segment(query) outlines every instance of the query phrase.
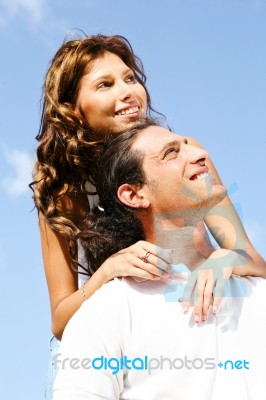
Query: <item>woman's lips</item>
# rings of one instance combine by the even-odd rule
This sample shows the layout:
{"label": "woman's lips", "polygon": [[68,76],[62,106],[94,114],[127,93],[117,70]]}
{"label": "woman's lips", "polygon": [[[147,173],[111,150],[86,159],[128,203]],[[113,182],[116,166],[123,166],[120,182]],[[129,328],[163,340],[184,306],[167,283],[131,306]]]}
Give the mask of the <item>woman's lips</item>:
{"label": "woman's lips", "polygon": [[131,106],[127,108],[125,108],[120,110],[115,113],[118,116],[129,116],[138,114],[140,110],[140,107],[138,106]]}

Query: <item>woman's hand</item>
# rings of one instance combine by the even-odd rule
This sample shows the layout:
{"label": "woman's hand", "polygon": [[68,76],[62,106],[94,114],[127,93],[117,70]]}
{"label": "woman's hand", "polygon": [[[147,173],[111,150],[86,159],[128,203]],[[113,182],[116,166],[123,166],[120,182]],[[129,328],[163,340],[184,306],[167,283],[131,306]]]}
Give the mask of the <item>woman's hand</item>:
{"label": "woman's hand", "polygon": [[216,313],[220,305],[224,292],[227,283],[232,274],[245,275],[244,271],[247,260],[245,256],[237,252],[223,249],[218,249],[213,252],[209,258],[205,261],[196,269],[192,272],[190,276],[182,297],[182,304],[184,313],[187,313],[192,303],[194,302],[194,317],[195,323],[206,322],[208,316],[208,312],[211,304],[213,313]]}
{"label": "woman's hand", "polygon": [[104,273],[107,281],[108,281],[116,277],[121,277],[130,276],[134,277],[139,281],[148,279],[153,280],[157,280],[163,277],[168,277],[168,273],[171,269],[171,263],[173,263],[172,254],[171,250],[161,248],[155,245],[145,241],[138,241],[137,243],[116,253],[108,258],[100,267]]}

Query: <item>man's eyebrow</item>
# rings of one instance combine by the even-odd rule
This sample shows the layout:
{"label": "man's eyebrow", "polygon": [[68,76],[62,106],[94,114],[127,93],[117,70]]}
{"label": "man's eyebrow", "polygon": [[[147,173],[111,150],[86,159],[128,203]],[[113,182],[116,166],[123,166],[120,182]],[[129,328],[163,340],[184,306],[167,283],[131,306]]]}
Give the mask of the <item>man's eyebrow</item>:
{"label": "man's eyebrow", "polygon": [[163,146],[159,152],[159,155],[165,154],[163,153],[172,146],[180,146],[181,141],[179,140],[180,141],[176,140],[174,140],[172,141],[167,143]]}

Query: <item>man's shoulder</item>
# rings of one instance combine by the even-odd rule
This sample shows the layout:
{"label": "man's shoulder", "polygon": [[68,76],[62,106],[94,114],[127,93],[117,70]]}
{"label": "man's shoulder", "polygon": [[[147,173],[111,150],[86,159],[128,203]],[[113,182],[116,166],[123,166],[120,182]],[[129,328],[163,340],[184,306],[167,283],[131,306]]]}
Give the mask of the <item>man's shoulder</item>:
{"label": "man's shoulder", "polygon": [[114,300],[117,298],[121,297],[123,294],[123,286],[124,286],[121,278],[114,278],[114,279],[101,286],[89,299],[84,302],[84,305],[88,304],[88,300],[89,301],[93,299],[102,298],[111,295]]}
{"label": "man's shoulder", "polygon": [[123,283],[118,279],[114,279],[101,287],[89,298],[85,301],[84,301],[80,307],[71,318],[66,327],[66,332],[77,331],[77,327],[81,327],[84,334],[90,334],[92,325],[100,329],[106,327],[112,327],[115,329],[120,329],[121,321],[125,321],[128,317],[129,313],[128,308],[128,304],[125,293],[123,289]]}
{"label": "man's shoulder", "polygon": [[106,314],[108,310],[112,315],[115,309],[120,309],[125,302],[126,298],[126,293],[124,289],[124,284],[120,278],[115,278],[102,286],[89,298],[84,302],[80,308],[80,312],[92,312],[99,313],[103,312]]}

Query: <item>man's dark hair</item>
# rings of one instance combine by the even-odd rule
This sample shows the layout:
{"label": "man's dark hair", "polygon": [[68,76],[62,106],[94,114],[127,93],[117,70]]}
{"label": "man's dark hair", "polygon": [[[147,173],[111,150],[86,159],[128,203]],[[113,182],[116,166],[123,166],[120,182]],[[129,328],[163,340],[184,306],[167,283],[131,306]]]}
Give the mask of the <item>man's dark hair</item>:
{"label": "man's dark hair", "polygon": [[151,126],[158,126],[157,120],[149,119],[145,119],[119,135],[114,136],[108,135],[104,141],[101,155],[98,160],[97,171],[93,177],[97,190],[99,196],[100,206],[95,208],[84,222],[84,229],[79,233],[79,238],[84,249],[90,275],[94,273],[99,267],[108,257],[140,240],[144,240],[144,235],[142,225],[136,217],[134,210],[121,203],[117,196],[117,190],[121,185],[126,183],[141,186],[147,181],[142,167],[143,155],[141,151],[133,149],[133,144],[143,130]]}

